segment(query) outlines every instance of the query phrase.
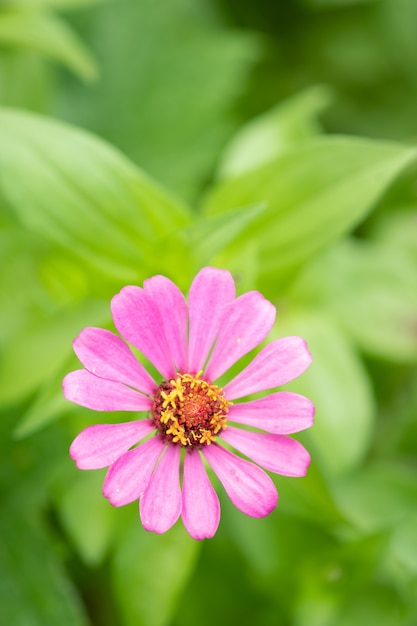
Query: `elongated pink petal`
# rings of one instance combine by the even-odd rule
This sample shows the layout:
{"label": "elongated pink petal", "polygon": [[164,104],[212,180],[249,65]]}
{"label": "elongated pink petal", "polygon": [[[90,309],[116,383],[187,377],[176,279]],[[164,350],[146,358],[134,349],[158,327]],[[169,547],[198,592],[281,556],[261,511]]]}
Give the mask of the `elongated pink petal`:
{"label": "elongated pink petal", "polygon": [[119,333],[149,359],[160,373],[166,378],[172,377],[175,373],[175,368],[171,356],[170,349],[165,336],[162,318],[159,310],[149,295],[141,288],[134,286],[126,286],[112,299],[111,307],[114,323]]}
{"label": "elongated pink petal", "polygon": [[235,299],[235,286],[231,274],[227,271],[210,267],[206,267],[199,272],[192,283],[189,293],[189,313],[190,321],[189,344],[189,372],[195,373],[203,369],[210,350],[218,333],[225,309]]}
{"label": "elongated pink petal", "polygon": [[312,402],[304,396],[290,392],[276,392],[257,400],[233,404],[229,409],[228,420],[242,424],[262,429],[275,434],[289,434],[297,432],[307,428],[313,424],[314,418],[314,406]]}
{"label": "elongated pink petal", "polygon": [[223,485],[229,497],[234,505],[245,514],[257,518],[266,516],[276,507],[278,496],[275,486],[271,479],[262,469],[250,462],[242,459],[216,444],[205,447],[203,454]]}
{"label": "elongated pink petal", "polygon": [[159,534],[167,531],[173,526],[181,514],[182,502],[179,476],[180,456],[180,445],[168,445],[155,469],[148,486],[140,501],[140,515],[142,523],[145,529],[149,531],[153,531]]}
{"label": "elongated pink petal", "polygon": [[220,505],[218,497],[208,477],[201,458],[197,450],[185,454],[184,465],[183,485],[182,496],[182,517],[185,528],[194,539],[201,539],[213,537],[217,530],[220,518]]}
{"label": "elongated pink petal", "polygon": [[121,456],[110,466],[105,479],[103,487],[103,495],[107,498],[113,506],[121,506],[137,500],[142,496],[148,485],[155,465],[165,446],[165,445],[160,437],[153,437],[134,448],[126,452]]}
{"label": "elongated pink petal", "polygon": [[286,337],[274,341],[263,348],[247,367],[224,387],[224,391],[228,400],[240,398],[256,392],[280,386],[294,379],[306,370],[312,360],[305,341],[299,337]]}
{"label": "elongated pink petal", "polygon": [[126,384],[152,396],[158,386],[151,376],[134,355],[125,342],[111,331],[99,328],[90,327],[83,330],[73,343],[74,351],[86,369],[98,377]]}
{"label": "elongated pink petal", "polygon": [[120,383],[100,378],[83,369],[69,373],[63,380],[63,388],[65,398],[75,403],[88,408],[99,411],[146,411],[150,409],[152,403],[150,398]]}
{"label": "elongated pink petal", "polygon": [[79,469],[97,469],[109,466],[132,446],[149,434],[155,428],[151,420],[137,420],[137,421],[115,424],[110,424],[92,425],[83,430],[75,439],[70,448],[70,455]]}
{"label": "elongated pink petal", "polygon": [[228,427],[222,434],[222,439],[255,462],[265,468],[275,473],[290,476],[305,476],[310,460],[310,455],[298,441],[284,435],[269,434]]}
{"label": "elongated pink petal", "polygon": [[248,292],[239,297],[230,305],[225,313],[218,337],[205,372],[207,378],[214,381],[241,357],[262,342],[270,331],[274,323],[276,311],[275,307],[258,292]]}
{"label": "elongated pink petal", "polygon": [[169,346],[172,359],[176,365],[177,370],[183,372],[187,371],[188,359],[187,351],[188,315],[188,309],[183,295],[179,288],[171,281],[166,277],[158,275],[144,281],[144,291],[150,296],[157,307],[161,316],[163,324],[165,336]]}

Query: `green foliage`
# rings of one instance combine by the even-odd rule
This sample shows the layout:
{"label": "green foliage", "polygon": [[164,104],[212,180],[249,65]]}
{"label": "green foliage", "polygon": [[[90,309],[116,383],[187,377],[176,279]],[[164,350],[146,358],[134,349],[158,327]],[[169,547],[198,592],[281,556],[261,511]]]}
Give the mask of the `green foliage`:
{"label": "green foliage", "polygon": [[79,40],[63,21],[58,18],[45,14],[28,11],[5,11],[0,13],[0,45],[12,48],[31,49],[62,63],[77,73],[82,77],[90,80],[96,77],[97,70],[94,62]]}
{"label": "green foliage", "polygon": [[217,184],[210,190],[204,204],[205,213],[212,214],[226,212],[234,207],[244,206],[263,201],[268,206],[250,232],[246,231],[244,235],[255,239],[259,248],[261,267],[260,272],[261,286],[265,289],[275,280],[284,283],[289,273],[323,247],[354,227],[368,214],[374,205],[402,169],[416,158],[416,151],[400,146],[385,144],[350,138],[320,138],[289,150],[269,163],[244,174]]}
{"label": "green foliage", "polygon": [[[201,544],[192,540],[181,525],[177,524],[170,532],[162,536],[137,533],[137,515],[132,520],[117,549],[114,561],[114,572],[115,590],[122,613],[124,622],[127,626],[133,626],[139,623],[161,626],[168,624],[179,597],[192,573]],[[138,568],[138,559],[144,564]]]}
{"label": "green foliage", "polygon": [[65,574],[57,556],[51,548],[50,541],[44,531],[29,516],[23,515],[20,507],[16,507],[9,501],[3,503],[9,514],[1,516],[0,529],[2,540],[2,549],[0,557],[0,566],[2,574],[0,581],[0,599],[2,607],[2,617],[7,623],[28,626],[41,626],[68,623],[78,626],[87,626],[88,622],[86,614],[76,593]]}
{"label": "green foliage", "polygon": [[326,315],[318,315],[303,313],[281,321],[279,327],[279,335],[300,335],[306,339],[310,350],[314,357],[314,362],[304,375],[292,384],[292,388],[312,399],[315,404],[318,418],[314,427],[309,434],[317,452],[317,456],[329,476],[349,472],[362,463],[368,450],[373,432],[375,413],[371,385],[362,362],[350,343]]}
{"label": "green foliage", "polygon": [[[183,626],[252,623],[262,626],[413,626],[417,621],[416,466],[417,444],[417,263],[416,122],[417,82],[414,34],[416,3],[411,0],[301,0],[279,4],[271,0],[175,0],[161,7],[150,0],[103,2],[87,0],[9,0],[0,6],[0,280],[0,491],[1,503],[0,598],[2,619],[15,626]],[[88,424],[124,420],[126,414],[97,414],[66,403],[60,390],[63,376],[78,365],[70,343],[84,326],[111,327],[109,300],[124,284],[138,284],[157,272],[169,276],[186,292],[197,269],[209,263],[232,270],[240,292],[258,288],[277,306],[278,314],[270,339],[292,334],[305,337],[314,360],[310,368],[287,388],[310,397],[316,405],[315,427],[297,436],[313,455],[306,478],[273,477],[281,497],[276,511],[262,521],[246,517],[234,508],[218,484],[223,515],[217,535],[209,541],[194,542],[179,523],[165,535],[148,534],[141,528],[136,505],[113,509],[100,493],[104,472],[78,472],[67,454],[72,438]]]}

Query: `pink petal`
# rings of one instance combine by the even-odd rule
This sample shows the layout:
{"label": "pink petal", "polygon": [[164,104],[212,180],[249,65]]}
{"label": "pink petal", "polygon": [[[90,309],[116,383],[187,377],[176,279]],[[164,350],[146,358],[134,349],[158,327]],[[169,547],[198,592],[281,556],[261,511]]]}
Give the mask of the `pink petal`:
{"label": "pink petal", "polygon": [[213,537],[217,530],[220,518],[220,505],[218,497],[208,477],[201,458],[197,450],[186,453],[184,461],[183,489],[182,494],[182,518],[186,529],[193,538],[198,540]]}
{"label": "pink petal", "polygon": [[218,337],[205,372],[207,379],[214,381],[220,376],[232,365],[245,354],[261,343],[265,338],[274,324],[276,311],[275,307],[258,292],[253,291],[243,294],[230,305],[225,313]]}
{"label": "pink petal", "polygon": [[81,362],[90,372],[98,377],[126,384],[152,396],[158,386],[148,372],[139,362],[130,349],[122,339],[113,333],[104,329],[91,327],[83,330],[73,343],[74,350]]}
{"label": "pink petal", "polygon": [[223,485],[229,497],[235,506],[244,513],[250,516],[259,518],[267,515],[276,507],[278,496],[275,486],[270,477],[260,468],[252,463],[242,459],[216,444],[205,447],[203,454]]}
{"label": "pink petal", "polygon": [[179,475],[180,459],[180,453],[181,449],[179,445],[171,444],[166,449],[154,471],[149,484],[145,492],[140,501],[140,515],[142,523],[145,529],[149,531],[153,531],[159,534],[165,532],[174,525],[181,513],[182,503]]}
{"label": "pink petal", "polygon": [[106,476],[103,487],[103,495],[107,498],[113,506],[121,506],[137,500],[142,496],[148,485],[154,468],[159,457],[163,450],[165,445],[160,437],[153,437],[138,446],[120,456],[110,467]]}
{"label": "pink petal", "polygon": [[171,378],[175,373],[175,369],[171,354],[164,331],[163,321],[159,309],[148,294],[141,288],[134,286],[127,286],[122,289],[120,293],[113,297],[111,306],[114,323],[119,333],[149,359],[160,373],[166,378]]}
{"label": "pink petal", "polygon": [[243,397],[255,392],[280,386],[292,380],[305,371],[310,364],[312,359],[305,341],[299,337],[286,337],[274,341],[264,347],[246,368],[224,387],[225,396],[230,400]]}
{"label": "pink petal", "polygon": [[189,335],[189,372],[195,373],[203,369],[210,350],[218,333],[225,309],[235,299],[235,285],[231,275],[228,271],[207,267],[200,271],[194,279],[190,288],[188,301],[189,301],[190,330]]}
{"label": "pink petal", "polygon": [[163,322],[164,331],[171,353],[171,358],[175,362],[177,370],[183,372],[187,371],[188,360],[187,349],[188,317],[188,309],[183,295],[179,288],[171,281],[166,277],[158,275],[144,281],[144,290],[151,298],[158,309]]}
{"label": "pink petal", "polygon": [[70,448],[70,455],[79,469],[98,469],[110,465],[130,448],[147,435],[155,428],[151,420],[139,420],[130,422],[115,424],[103,424],[90,426],[83,430],[75,439]]}
{"label": "pink petal", "polygon": [[120,383],[97,377],[86,370],[82,369],[70,373],[63,379],[63,387],[65,399],[91,409],[99,411],[145,411],[150,410],[152,402],[150,398]]}
{"label": "pink petal", "polygon": [[288,434],[297,432],[312,426],[314,419],[314,405],[310,400],[299,394],[288,392],[277,392],[257,400],[234,404],[229,407],[228,420],[265,430],[272,433],[279,434]]}
{"label": "pink petal", "polygon": [[266,469],[279,474],[290,476],[305,476],[310,460],[310,456],[303,446],[297,441],[287,436],[248,431],[231,427],[228,427],[221,435],[222,439],[242,453]]}

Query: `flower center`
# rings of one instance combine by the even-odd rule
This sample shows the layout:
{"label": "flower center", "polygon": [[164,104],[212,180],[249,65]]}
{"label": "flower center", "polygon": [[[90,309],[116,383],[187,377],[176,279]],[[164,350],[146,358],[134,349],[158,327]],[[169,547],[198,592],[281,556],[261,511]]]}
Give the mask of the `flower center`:
{"label": "flower center", "polygon": [[187,374],[177,374],[175,379],[163,381],[156,392],[151,412],[156,427],[166,440],[186,447],[208,445],[216,439],[215,435],[221,430],[226,428],[228,408],[231,403],[225,399],[222,389],[200,378],[201,372],[195,375]]}

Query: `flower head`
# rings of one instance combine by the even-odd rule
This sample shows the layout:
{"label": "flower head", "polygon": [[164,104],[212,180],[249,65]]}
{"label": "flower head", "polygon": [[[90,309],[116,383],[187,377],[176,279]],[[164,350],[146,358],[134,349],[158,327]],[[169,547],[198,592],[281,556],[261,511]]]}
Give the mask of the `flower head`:
{"label": "flower head", "polygon": [[[275,388],[295,378],[307,368],[312,360],[305,343],[300,337],[288,337],[276,340],[260,350],[249,365],[222,388],[215,383],[231,366],[265,339],[275,322],[275,307],[254,290],[236,298],[234,281],[228,271],[207,267],[197,274],[191,286],[187,304],[179,288],[164,276],[155,276],[145,281],[143,288],[128,286],[113,298],[111,306],[114,323],[120,335],[145,356],[162,376],[156,382],[120,336],[102,328],[85,328],[74,342],[74,349],[84,368],[70,373],[63,379],[64,395],[68,400],[98,411],[146,412],[148,417],[116,424],[93,425],[81,432],[71,445],[70,454],[80,469],[96,469],[109,466],[102,491],[113,506],[121,506],[139,499],[141,521],[146,530],[164,533],[181,517],[190,536],[199,539],[215,535],[220,517],[220,503],[206,471],[206,463],[217,476],[234,505],[248,516],[261,517],[268,515],[276,506],[278,497],[275,485],[263,469],[289,476],[304,476],[310,461],[309,454],[300,443],[286,435],[308,428],[313,423],[314,407],[307,398],[291,392],[275,392],[255,400],[240,401],[251,394]],[[238,451],[250,460],[243,459],[232,450]]]}

